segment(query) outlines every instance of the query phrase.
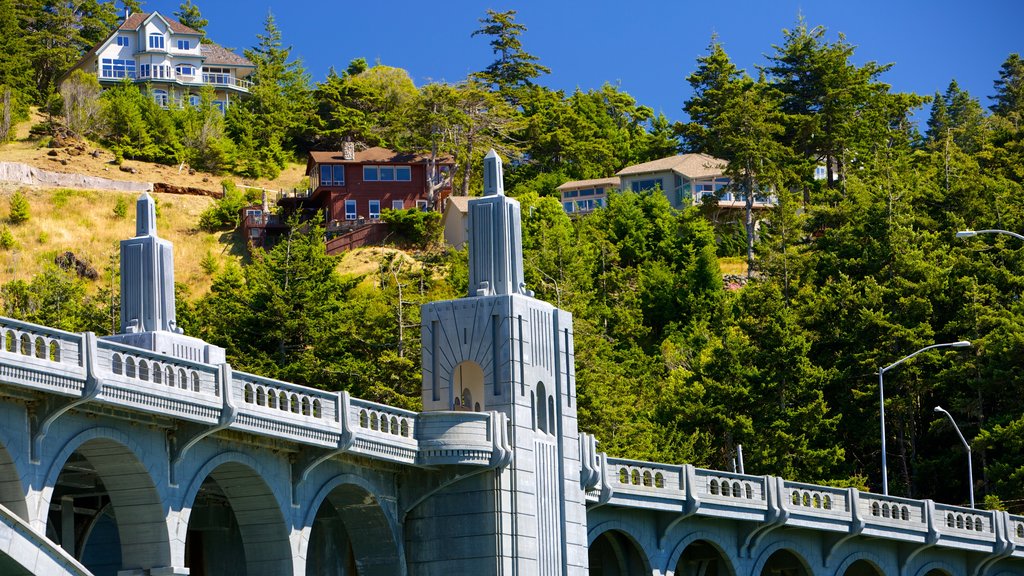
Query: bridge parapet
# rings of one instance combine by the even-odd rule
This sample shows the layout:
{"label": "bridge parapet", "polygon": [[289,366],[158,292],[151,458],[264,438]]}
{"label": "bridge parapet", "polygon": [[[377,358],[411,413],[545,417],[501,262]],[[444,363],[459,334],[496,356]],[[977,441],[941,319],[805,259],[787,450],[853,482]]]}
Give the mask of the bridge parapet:
{"label": "bridge parapet", "polygon": [[103,380],[102,390],[98,398],[123,407],[156,411],[184,420],[203,423],[213,423],[218,420],[222,405],[220,394],[221,387],[218,369],[214,366],[167,356],[144,349],[106,340],[96,340],[96,375]]}
{"label": "bridge parapet", "polygon": [[68,332],[6,318],[0,318],[0,375],[6,380],[28,387],[42,389],[58,394],[76,396],[81,394],[85,381],[85,369],[83,360],[84,338],[82,334]]}
{"label": "bridge parapet", "polygon": [[236,424],[232,426],[256,433],[281,437],[301,443],[331,448],[337,447],[342,434],[342,426],[338,417],[344,410],[343,401],[339,393],[325,391],[246,373],[233,372],[230,393],[239,411]]}
{"label": "bridge parapet", "polygon": [[376,458],[414,465],[417,461],[418,448],[416,424],[418,413],[361,399],[352,399],[349,408],[350,419],[355,430],[355,440],[352,447],[352,451]]}

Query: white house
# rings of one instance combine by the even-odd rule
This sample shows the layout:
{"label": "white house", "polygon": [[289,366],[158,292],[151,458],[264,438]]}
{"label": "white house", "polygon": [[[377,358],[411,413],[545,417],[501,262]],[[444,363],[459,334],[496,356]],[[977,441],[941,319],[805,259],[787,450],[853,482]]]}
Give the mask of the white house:
{"label": "white house", "polygon": [[187,100],[197,104],[200,87],[208,85],[215,87],[215,104],[223,111],[236,99],[248,93],[251,83],[244,79],[256,68],[248,60],[214,43],[202,40],[203,34],[157,12],[129,14],[117,30],[87,53],[72,70],[81,69],[97,75],[102,86],[113,86],[128,77],[136,82],[150,84],[152,97],[162,106],[180,103]]}

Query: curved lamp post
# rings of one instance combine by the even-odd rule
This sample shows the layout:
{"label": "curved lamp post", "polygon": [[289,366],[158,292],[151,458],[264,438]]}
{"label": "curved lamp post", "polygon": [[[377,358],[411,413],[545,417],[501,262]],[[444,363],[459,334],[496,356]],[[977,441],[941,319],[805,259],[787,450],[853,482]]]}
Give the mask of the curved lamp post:
{"label": "curved lamp post", "polygon": [[965,448],[967,454],[969,481],[970,506],[973,510],[975,508],[975,504],[973,484],[973,477],[972,454],[971,447],[962,434],[951,414],[940,406],[936,406],[933,412],[945,414],[952,424]]}
{"label": "curved lamp post", "polygon": [[1024,241],[1024,235],[1005,230],[997,229],[989,229],[987,230],[966,230],[956,232],[956,238],[971,238],[976,236],[979,234],[1003,234],[1011,236]]}
{"label": "curved lamp post", "polygon": [[956,341],[958,342],[943,343],[930,345],[910,354],[887,366],[879,369],[878,373],[879,377],[880,417],[881,439],[882,463],[882,474],[883,494],[888,496],[887,458],[886,449],[886,437],[884,403],[884,376],[885,372],[922,353],[935,348],[946,347],[968,347],[972,345],[969,341]]}

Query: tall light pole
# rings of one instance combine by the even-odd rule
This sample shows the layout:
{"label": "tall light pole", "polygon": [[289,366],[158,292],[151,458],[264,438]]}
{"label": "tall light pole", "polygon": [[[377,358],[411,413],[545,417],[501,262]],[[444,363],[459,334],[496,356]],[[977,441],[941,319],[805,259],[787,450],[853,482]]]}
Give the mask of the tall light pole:
{"label": "tall light pole", "polygon": [[969,484],[970,506],[973,510],[975,508],[975,504],[973,484],[973,476],[972,453],[970,445],[965,439],[951,414],[940,406],[936,406],[933,410],[937,413],[941,413],[946,415],[952,424],[964,446],[967,453]]}
{"label": "tall light pole", "polygon": [[885,372],[922,353],[935,348],[946,347],[968,347],[972,344],[968,341],[956,341],[958,342],[943,343],[930,345],[910,354],[887,366],[879,369],[880,424],[881,432],[882,474],[883,494],[887,496],[888,492],[887,457],[886,450],[886,437],[884,403],[884,376]]}
{"label": "tall light pole", "polygon": [[997,229],[988,229],[986,230],[966,230],[956,232],[956,238],[971,238],[976,236],[979,234],[1002,234],[1011,236],[1024,241],[1024,235],[1005,230]]}

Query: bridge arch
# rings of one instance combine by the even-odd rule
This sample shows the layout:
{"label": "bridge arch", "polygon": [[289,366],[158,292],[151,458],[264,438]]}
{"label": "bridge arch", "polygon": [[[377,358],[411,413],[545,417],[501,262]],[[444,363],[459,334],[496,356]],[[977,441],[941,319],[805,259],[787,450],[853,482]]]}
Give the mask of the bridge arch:
{"label": "bridge arch", "polygon": [[182,500],[181,517],[187,529],[184,541],[185,564],[199,573],[213,574],[222,573],[232,564],[245,564],[247,576],[280,576],[292,573],[291,552],[284,512],[286,505],[278,496],[286,496],[288,489],[275,491],[267,484],[265,470],[253,457],[237,452],[224,452],[211,458],[197,471]]}
{"label": "bridge arch", "polygon": [[779,541],[763,548],[757,560],[751,573],[755,575],[763,575],[781,573],[794,576],[800,575],[805,576],[810,576],[815,573],[805,558],[797,552],[801,547],[790,541]]}
{"label": "bridge arch", "polygon": [[932,561],[925,564],[915,572],[915,576],[952,576],[959,573],[958,569],[949,563],[942,561]]}
{"label": "bridge arch", "polygon": [[[40,497],[39,521],[45,522],[47,532],[91,570],[98,565],[117,570],[142,570],[171,566],[171,554],[166,519],[166,508],[157,485],[144,459],[147,451],[129,435],[119,430],[105,427],[95,427],[84,430],[68,440],[52,460],[46,475]],[[92,511],[92,515],[78,521],[83,512]],[[51,504],[58,504],[51,513]]]}
{"label": "bridge arch", "polygon": [[[838,576],[883,576],[888,573],[883,569],[884,562],[878,555],[866,550],[862,550],[851,553],[839,564],[835,573]],[[895,570],[899,570],[896,566]]]}
{"label": "bridge arch", "polygon": [[629,526],[619,521],[609,521],[597,525],[588,531],[588,556],[589,572],[591,576],[632,576],[636,574],[652,574],[650,555],[643,545],[629,530]]}
{"label": "bridge arch", "polygon": [[710,576],[735,576],[736,572],[725,547],[718,540],[720,536],[706,531],[692,532],[677,543],[670,554],[666,568],[668,576],[690,576],[691,573],[681,568],[688,563],[699,563],[701,567],[699,571],[692,573]]}
{"label": "bridge arch", "polygon": [[381,501],[382,490],[366,478],[351,474],[341,474],[326,481],[310,502],[303,525],[309,532],[300,542],[299,558],[305,558],[305,574],[327,575],[357,573],[361,576],[389,576],[402,573],[405,564],[400,527],[393,516]]}
{"label": "bridge arch", "polygon": [[23,520],[29,521],[28,506],[25,496],[26,491],[21,479],[23,477],[18,465],[7,448],[9,442],[4,427],[0,427],[0,503]]}

